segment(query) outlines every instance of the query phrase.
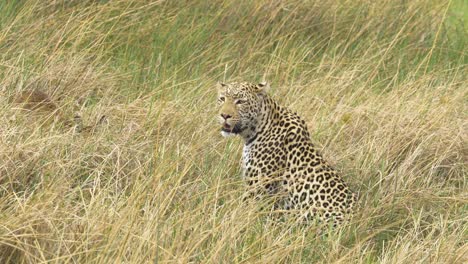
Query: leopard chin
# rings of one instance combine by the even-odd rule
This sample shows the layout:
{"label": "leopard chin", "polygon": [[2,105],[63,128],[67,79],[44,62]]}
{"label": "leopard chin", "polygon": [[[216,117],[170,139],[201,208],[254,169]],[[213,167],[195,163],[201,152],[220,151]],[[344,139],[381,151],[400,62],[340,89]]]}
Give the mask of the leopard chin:
{"label": "leopard chin", "polygon": [[222,130],[221,133],[222,136],[225,137],[231,137],[236,135],[236,134]]}

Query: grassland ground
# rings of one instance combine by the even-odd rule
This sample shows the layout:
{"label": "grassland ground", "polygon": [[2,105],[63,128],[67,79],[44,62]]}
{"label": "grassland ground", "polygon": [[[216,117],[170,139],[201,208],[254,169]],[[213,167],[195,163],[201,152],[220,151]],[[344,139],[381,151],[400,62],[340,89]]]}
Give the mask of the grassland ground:
{"label": "grassland ground", "polygon": [[[7,0],[0,3],[0,263],[312,263],[468,263],[468,187],[467,176],[468,139],[467,4],[462,0],[367,1],[303,0],[123,1]],[[273,222],[254,206],[240,202],[243,189],[239,168],[242,144],[239,138],[222,139],[215,121],[216,108],[214,83],[218,81],[270,81],[273,96],[305,118],[317,146],[359,195],[359,209],[351,224],[327,236],[317,235],[316,227]],[[24,111],[12,102],[19,92],[36,89],[46,92],[58,107],[53,111]],[[79,114],[91,131],[81,134],[65,124]],[[103,115],[107,122],[99,123]]]}

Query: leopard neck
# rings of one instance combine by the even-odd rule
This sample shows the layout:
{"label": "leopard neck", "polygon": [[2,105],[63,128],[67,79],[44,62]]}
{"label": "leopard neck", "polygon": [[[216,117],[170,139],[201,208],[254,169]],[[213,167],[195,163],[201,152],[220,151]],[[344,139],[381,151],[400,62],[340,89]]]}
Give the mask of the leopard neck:
{"label": "leopard neck", "polygon": [[279,111],[281,108],[271,97],[267,95],[263,95],[260,103],[260,107],[259,112],[257,118],[245,132],[247,132],[242,135],[245,141],[245,145],[247,146],[254,142],[258,137],[262,135],[263,132],[268,130],[272,124],[274,119],[279,115]]}

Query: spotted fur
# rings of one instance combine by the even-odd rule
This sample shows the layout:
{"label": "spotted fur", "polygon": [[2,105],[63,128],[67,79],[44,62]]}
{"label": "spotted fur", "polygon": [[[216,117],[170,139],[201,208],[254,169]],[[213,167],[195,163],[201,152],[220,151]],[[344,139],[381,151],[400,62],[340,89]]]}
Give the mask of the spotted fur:
{"label": "spotted fur", "polygon": [[338,174],[322,157],[315,148],[313,144],[305,123],[297,114],[281,106],[266,93],[269,87],[268,83],[253,84],[245,83],[238,83],[218,84],[218,103],[220,107],[218,118],[224,136],[233,135],[240,135],[245,141],[242,158],[243,176],[248,186],[248,196],[255,197],[261,197],[266,195],[276,197],[275,208],[297,213],[300,219],[316,219],[327,223],[331,222],[335,225],[339,224],[351,216],[356,199],[355,195]]}

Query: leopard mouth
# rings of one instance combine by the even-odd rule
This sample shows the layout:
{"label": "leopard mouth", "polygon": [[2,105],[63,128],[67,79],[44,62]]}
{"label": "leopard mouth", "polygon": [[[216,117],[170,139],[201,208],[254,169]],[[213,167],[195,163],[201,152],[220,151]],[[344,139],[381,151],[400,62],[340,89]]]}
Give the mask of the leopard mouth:
{"label": "leopard mouth", "polygon": [[241,132],[242,131],[239,125],[240,124],[236,124],[233,126],[226,123],[223,123],[222,128],[221,126],[221,130],[225,132],[237,134]]}
{"label": "leopard mouth", "polygon": [[232,132],[232,126],[226,123],[223,123],[221,130],[227,132]]}

